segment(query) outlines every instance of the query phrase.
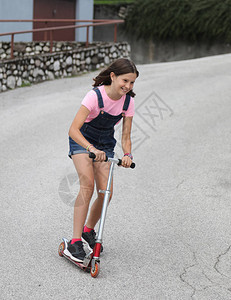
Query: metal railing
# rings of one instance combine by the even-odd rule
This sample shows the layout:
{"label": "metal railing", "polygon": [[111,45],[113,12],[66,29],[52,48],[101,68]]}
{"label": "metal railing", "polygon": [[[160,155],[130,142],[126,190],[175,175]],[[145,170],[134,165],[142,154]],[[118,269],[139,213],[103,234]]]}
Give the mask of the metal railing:
{"label": "metal railing", "polygon": [[36,19],[32,20],[0,20],[0,22],[47,22],[45,23],[54,22],[76,22],[74,23],[80,22],[89,23],[91,24],[75,25],[62,26],[52,27],[40,28],[36,29],[20,31],[10,32],[4,33],[0,33],[0,36],[4,36],[11,35],[11,58],[14,58],[14,36],[17,34],[21,34],[39,32],[44,32],[44,41],[48,40],[48,32],[50,37],[50,39],[49,37],[50,43],[50,53],[52,53],[53,43],[53,31],[60,30],[78,28],[85,28],[86,26],[86,42],[85,46],[88,47],[89,45],[89,28],[91,27],[100,26],[113,25],[114,23],[114,42],[118,41],[117,40],[117,24],[125,23],[124,22],[124,20],[110,20],[106,19],[90,20],[85,20],[65,19]]}

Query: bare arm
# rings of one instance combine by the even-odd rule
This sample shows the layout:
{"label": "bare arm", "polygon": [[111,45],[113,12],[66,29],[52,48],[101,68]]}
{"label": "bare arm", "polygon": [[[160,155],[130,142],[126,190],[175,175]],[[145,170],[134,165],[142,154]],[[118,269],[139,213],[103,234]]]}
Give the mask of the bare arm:
{"label": "bare arm", "polygon": [[[123,120],[122,138],[122,147],[124,154],[127,153],[131,153],[131,145],[132,147],[131,138],[131,133],[132,123],[133,117],[124,117]],[[130,167],[130,166],[132,162],[131,158],[128,156],[124,156],[122,159],[122,165],[125,167]]]}
{"label": "bare arm", "polygon": [[80,145],[85,148],[89,145],[89,143],[84,137],[80,131],[80,127],[81,128],[90,112],[86,107],[82,105],[76,115],[73,121],[69,130],[69,135],[74,141]]}

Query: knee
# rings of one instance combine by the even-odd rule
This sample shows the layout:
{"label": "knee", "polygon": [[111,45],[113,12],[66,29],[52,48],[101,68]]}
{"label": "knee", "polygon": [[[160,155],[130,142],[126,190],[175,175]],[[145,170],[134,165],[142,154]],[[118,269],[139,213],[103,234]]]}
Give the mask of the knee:
{"label": "knee", "polygon": [[94,192],[94,182],[90,183],[92,182],[88,182],[87,184],[81,184],[80,186],[80,190],[79,192],[86,198],[92,199],[91,198]]}
{"label": "knee", "polygon": [[79,178],[80,188],[81,188],[85,189],[91,191],[89,190],[94,190],[94,177],[90,178],[92,177],[82,176],[81,176],[80,180]]}

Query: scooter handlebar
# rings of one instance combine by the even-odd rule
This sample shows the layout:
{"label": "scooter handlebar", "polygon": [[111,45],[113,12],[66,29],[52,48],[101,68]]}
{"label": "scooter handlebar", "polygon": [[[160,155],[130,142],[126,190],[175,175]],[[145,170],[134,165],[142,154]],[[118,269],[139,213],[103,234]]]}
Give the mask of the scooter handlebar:
{"label": "scooter handlebar", "polygon": [[[89,158],[94,159],[95,159],[96,155],[92,152],[89,153]],[[120,159],[118,159],[118,163],[117,164],[118,166],[122,165],[122,160]],[[135,164],[133,161],[130,167],[130,168],[134,169],[132,168],[135,168]],[[108,157],[106,155],[106,159],[105,162],[108,161]]]}

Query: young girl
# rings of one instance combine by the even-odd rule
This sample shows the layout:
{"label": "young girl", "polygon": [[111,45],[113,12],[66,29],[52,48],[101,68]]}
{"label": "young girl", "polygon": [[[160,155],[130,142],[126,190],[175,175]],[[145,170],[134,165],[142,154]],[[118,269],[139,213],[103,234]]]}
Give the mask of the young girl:
{"label": "young girl", "polygon": [[[134,95],[133,88],[135,81],[139,74],[133,62],[127,59],[122,58],[115,61],[95,78],[94,89],[87,93],[78,112],[75,117],[69,131],[69,140],[70,150],[69,155],[72,159],[79,177],[80,186],[80,190],[76,200],[74,209],[73,232],[73,237],[68,246],[69,255],[74,260],[78,262],[82,262],[86,254],[83,248],[82,240],[87,243],[89,247],[93,249],[95,244],[95,234],[94,227],[100,218],[104,195],[98,190],[105,190],[107,185],[107,180],[109,172],[110,164],[105,162],[106,156],[113,157],[116,141],[114,137],[114,127],[123,117],[122,142],[122,147],[124,154],[122,161],[122,166],[126,168],[130,167],[133,158],[131,154],[131,140],[130,136],[132,124],[132,118],[134,114]],[[85,223],[88,211],[90,201],[94,191],[94,183],[95,181],[98,194],[96,199],[91,208],[87,222]],[[89,157],[89,152],[93,152],[96,156],[93,162]]]}

